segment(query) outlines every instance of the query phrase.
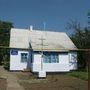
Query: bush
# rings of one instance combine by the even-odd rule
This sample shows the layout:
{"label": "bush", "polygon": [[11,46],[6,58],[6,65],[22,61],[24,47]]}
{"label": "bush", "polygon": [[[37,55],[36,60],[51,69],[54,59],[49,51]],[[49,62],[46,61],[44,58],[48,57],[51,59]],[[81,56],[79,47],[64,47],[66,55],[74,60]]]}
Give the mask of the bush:
{"label": "bush", "polygon": [[10,60],[9,55],[5,55],[3,59],[3,65],[5,69],[9,70],[10,64]]}
{"label": "bush", "polygon": [[10,64],[8,61],[5,61],[4,64],[4,68],[8,70],[9,70]]}

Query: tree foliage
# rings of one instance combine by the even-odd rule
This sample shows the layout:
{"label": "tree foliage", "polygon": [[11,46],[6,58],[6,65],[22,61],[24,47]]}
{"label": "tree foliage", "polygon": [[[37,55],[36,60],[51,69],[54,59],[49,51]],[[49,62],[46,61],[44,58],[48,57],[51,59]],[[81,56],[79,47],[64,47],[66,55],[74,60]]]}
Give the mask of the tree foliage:
{"label": "tree foliage", "polygon": [[[9,46],[10,33],[10,29],[14,26],[13,25],[11,22],[3,21],[0,20],[0,46]],[[2,62],[6,60],[6,56],[8,61],[9,59],[9,50],[8,50],[1,48],[0,49],[0,64],[2,64]]]}
{"label": "tree foliage", "polygon": [[10,22],[0,21],[0,45],[7,46],[9,45],[10,32],[10,28],[14,27],[12,26],[14,25]]}
{"label": "tree foliage", "polygon": [[[74,30],[73,31],[73,32],[71,36],[71,38],[74,43],[77,47],[79,49],[90,49],[90,32],[89,28],[81,28],[80,23],[76,21],[70,21],[72,22],[68,23],[68,29]],[[78,52],[78,63],[79,67],[84,68],[86,67],[87,63],[87,61],[86,52]]]}
{"label": "tree foliage", "polygon": [[90,30],[89,30],[86,28],[85,27],[82,31],[81,29],[75,30],[77,31],[73,34],[72,34],[71,38],[77,47],[77,48],[82,49],[90,49]]}

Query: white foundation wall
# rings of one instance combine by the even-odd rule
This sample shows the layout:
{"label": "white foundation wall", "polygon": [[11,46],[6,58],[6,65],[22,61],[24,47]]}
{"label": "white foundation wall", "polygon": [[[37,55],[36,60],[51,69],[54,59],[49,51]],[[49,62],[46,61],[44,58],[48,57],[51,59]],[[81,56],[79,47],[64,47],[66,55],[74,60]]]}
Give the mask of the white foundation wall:
{"label": "white foundation wall", "polygon": [[55,63],[52,63],[48,64],[43,64],[43,70],[47,72],[65,72],[69,71],[69,65],[67,64],[63,64],[57,63],[59,64]]}
{"label": "white foundation wall", "polygon": [[70,70],[76,70],[77,68],[77,52],[70,52],[69,55],[69,64]]}
{"label": "white foundation wall", "polygon": [[[46,72],[66,72],[70,70],[69,65],[69,61],[68,54],[60,54],[59,57],[59,63],[43,63],[42,66],[42,70]],[[34,59],[32,71],[35,72],[37,72],[41,71],[41,55],[39,54],[34,54]]]}
{"label": "white foundation wall", "polygon": [[[29,52],[27,51],[22,51],[18,50],[18,55],[12,55],[10,52],[10,70],[23,70],[27,68],[27,62],[23,62],[22,64],[21,60],[21,53],[28,53],[29,56]],[[29,58],[28,57],[28,59],[29,59]]]}

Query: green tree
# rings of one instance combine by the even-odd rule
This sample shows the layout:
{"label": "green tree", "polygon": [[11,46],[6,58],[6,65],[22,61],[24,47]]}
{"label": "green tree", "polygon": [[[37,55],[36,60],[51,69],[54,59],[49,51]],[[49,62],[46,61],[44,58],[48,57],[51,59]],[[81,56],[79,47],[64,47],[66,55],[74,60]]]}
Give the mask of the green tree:
{"label": "green tree", "polygon": [[[13,25],[11,22],[3,21],[0,20],[0,46],[9,46],[10,33],[10,29],[14,26]],[[2,64],[2,62],[10,60],[9,59],[9,50],[1,48],[0,49],[0,64]]]}
{"label": "green tree", "polygon": [[[67,28],[73,30],[73,32],[71,36],[71,38],[74,43],[77,47],[79,49],[90,49],[90,39],[89,41],[90,37],[90,30],[87,28],[82,28],[80,27],[80,23],[76,21],[71,21],[70,24],[69,22],[67,27],[69,27]],[[85,68],[87,64],[87,59],[86,61],[87,56],[86,58],[86,52],[78,52],[78,62],[79,68]]]}

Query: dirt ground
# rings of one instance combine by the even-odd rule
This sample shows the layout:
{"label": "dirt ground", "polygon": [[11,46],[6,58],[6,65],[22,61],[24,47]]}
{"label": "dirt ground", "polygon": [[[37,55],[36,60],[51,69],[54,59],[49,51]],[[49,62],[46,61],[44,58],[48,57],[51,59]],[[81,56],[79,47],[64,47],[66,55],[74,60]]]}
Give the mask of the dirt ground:
{"label": "dirt ground", "polygon": [[0,78],[0,90],[6,90],[7,86],[7,82],[6,79]]}
{"label": "dirt ground", "polygon": [[47,78],[45,79],[38,79],[33,75],[31,73],[21,72],[16,74],[19,80],[20,85],[24,87],[25,90],[88,90],[88,82],[80,79],[78,79],[74,77],[68,76],[64,74],[60,74],[54,75],[56,74],[52,75],[47,75]]}
{"label": "dirt ground", "polygon": [[[4,70],[1,66],[0,68],[0,75],[4,76],[5,75],[6,75],[6,79],[0,79],[0,90],[6,90],[6,86],[11,86],[8,88],[14,87],[14,89],[15,90],[88,90],[88,81],[86,81],[70,76],[63,74],[57,74],[47,75],[47,78],[45,79],[38,79],[36,76],[29,72],[11,72]],[[9,90],[13,90],[13,89],[7,89]],[[19,87],[16,87],[17,86]]]}

